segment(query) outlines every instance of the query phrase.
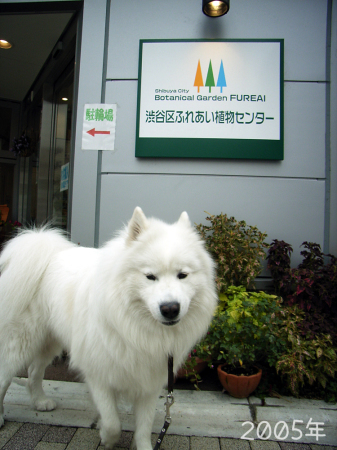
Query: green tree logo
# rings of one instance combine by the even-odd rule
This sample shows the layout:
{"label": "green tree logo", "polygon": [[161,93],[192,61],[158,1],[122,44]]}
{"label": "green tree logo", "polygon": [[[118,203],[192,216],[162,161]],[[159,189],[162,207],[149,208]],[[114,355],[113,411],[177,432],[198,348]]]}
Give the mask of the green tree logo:
{"label": "green tree logo", "polygon": [[212,64],[211,59],[210,61],[207,74],[205,86],[209,87],[209,93],[211,93],[211,88],[215,86],[214,76],[213,73]]}

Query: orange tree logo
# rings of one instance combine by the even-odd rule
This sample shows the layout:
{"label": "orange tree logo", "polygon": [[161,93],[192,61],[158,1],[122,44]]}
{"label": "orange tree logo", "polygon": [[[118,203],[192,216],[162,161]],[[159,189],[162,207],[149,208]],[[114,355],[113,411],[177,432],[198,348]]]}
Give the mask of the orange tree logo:
{"label": "orange tree logo", "polygon": [[204,85],[200,62],[199,59],[198,63],[195,77],[194,86],[198,88],[198,94],[200,91],[200,87],[204,86],[209,88],[209,93],[211,93],[212,87],[220,87],[221,94],[223,89],[223,88],[227,86],[225,74],[222,59],[221,62],[217,80],[217,84],[215,86],[215,82],[213,72],[212,61],[210,60],[205,83]]}

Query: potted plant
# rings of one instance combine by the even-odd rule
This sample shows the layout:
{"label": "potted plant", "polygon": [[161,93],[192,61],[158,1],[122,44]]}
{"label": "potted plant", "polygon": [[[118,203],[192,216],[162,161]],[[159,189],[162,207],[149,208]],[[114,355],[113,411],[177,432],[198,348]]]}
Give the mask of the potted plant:
{"label": "potted plant", "polygon": [[[253,323],[246,310],[241,318],[237,301],[245,301],[245,307],[248,300],[246,288],[254,288],[254,280],[262,271],[261,261],[266,257],[265,250],[268,246],[264,241],[268,234],[259,231],[257,227],[248,225],[243,221],[238,221],[234,218],[222,213],[218,215],[209,215],[206,219],[209,223],[208,225],[200,224],[195,227],[205,242],[207,248],[217,263],[216,283],[219,292],[220,304],[206,337],[195,349],[194,356],[204,360],[211,359],[223,362],[225,354],[227,363],[236,369],[252,370],[249,366],[251,361],[256,361],[255,343],[253,344],[250,333],[253,327]],[[250,320],[252,325],[246,331],[242,330]],[[257,301],[260,294],[252,294],[252,299]],[[236,342],[234,338],[241,333],[240,341]],[[258,340],[258,335],[264,333],[254,331]],[[266,300],[267,293],[262,298]],[[221,377],[221,368],[218,373]],[[261,321],[260,328],[264,325]],[[195,374],[195,379],[199,378]]]}
{"label": "potted plant", "polygon": [[277,359],[285,344],[282,339],[276,339],[274,331],[280,322],[281,298],[262,292],[248,292],[244,286],[230,286],[227,291],[219,296],[220,302],[210,327],[208,333],[196,349],[196,355],[200,357],[210,357],[219,364],[218,371],[219,378],[226,390],[233,396],[237,398],[247,397],[257,386],[261,377],[262,370],[258,366],[260,361],[267,361],[270,366],[275,365]]}
{"label": "potted plant", "polygon": [[[216,280],[218,291],[222,292],[226,291],[227,287],[234,284],[248,287],[254,287],[254,280],[260,273],[262,269],[261,265],[261,261],[266,255],[264,250],[269,245],[263,242],[267,235],[259,231],[256,227],[247,225],[245,221],[238,221],[233,217],[228,217],[226,214],[210,215],[205,218],[210,223],[207,225],[202,224],[196,225],[196,229],[204,241],[209,252],[211,253],[217,264],[217,273]],[[207,365],[211,358],[212,353],[210,347],[202,343],[197,345],[185,363],[179,371],[176,377],[188,377],[198,389],[198,383],[201,378],[199,374]]]}

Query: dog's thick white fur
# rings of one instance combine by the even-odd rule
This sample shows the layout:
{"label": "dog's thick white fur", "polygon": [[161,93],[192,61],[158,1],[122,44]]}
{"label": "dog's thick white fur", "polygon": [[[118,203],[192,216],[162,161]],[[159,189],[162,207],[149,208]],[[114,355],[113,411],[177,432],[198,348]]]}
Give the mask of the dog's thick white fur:
{"label": "dog's thick white fur", "polygon": [[0,427],[3,423],[3,399],[12,379],[21,368],[28,367],[28,387],[35,408],[42,411],[55,409],[56,403],[45,396],[41,385],[45,368],[62,349],[68,349],[72,366],[80,371],[87,382],[100,416],[100,431],[103,444],[110,450],[118,442],[121,430],[115,399],[121,394],[129,398],[134,404],[136,426],[132,448],[139,450],[151,450],[150,438],[154,416],[156,399],[167,380],[167,356],[173,354],[175,371],[182,364],[190,349],[205,333],[212,318],[217,299],[214,281],[214,264],[190,223],[187,213],[183,213],[177,223],[170,225],[156,219],[147,219],[141,209],[137,207],[127,227],[115,238],[99,249],[83,248],[69,242],[60,232],[45,228],[24,231],[6,245],[0,259]]}

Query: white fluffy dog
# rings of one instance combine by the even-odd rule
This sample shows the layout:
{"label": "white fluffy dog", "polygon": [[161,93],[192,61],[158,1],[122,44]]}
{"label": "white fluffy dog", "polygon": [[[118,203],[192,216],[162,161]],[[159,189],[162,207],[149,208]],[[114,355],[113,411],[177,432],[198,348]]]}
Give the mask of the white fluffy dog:
{"label": "white fluffy dog", "polygon": [[100,431],[102,442],[109,450],[119,441],[121,426],[116,405],[116,397],[121,394],[134,402],[136,425],[132,449],[151,450],[150,436],[154,417],[156,400],[167,379],[167,355],[173,355],[175,372],[182,363],[190,349],[205,333],[211,320],[217,300],[214,279],[214,265],[198,235],[193,229],[185,212],[176,223],[169,225],[156,219],[147,219],[140,208],[136,208],[129,224],[118,236],[99,249],[83,248],[69,242],[60,232],[46,228],[24,231],[6,245],[0,259],[0,428],[3,424],[3,399],[12,379],[21,368],[28,367],[28,386],[34,407],[42,412],[56,408],[55,402],[45,396],[41,385],[45,367],[65,348],[69,352],[72,366],[82,373],[89,387],[100,416]]}

